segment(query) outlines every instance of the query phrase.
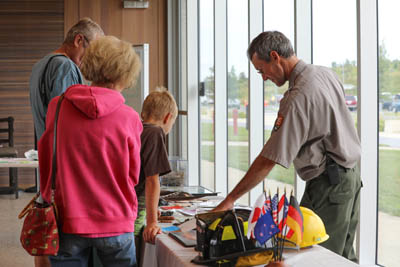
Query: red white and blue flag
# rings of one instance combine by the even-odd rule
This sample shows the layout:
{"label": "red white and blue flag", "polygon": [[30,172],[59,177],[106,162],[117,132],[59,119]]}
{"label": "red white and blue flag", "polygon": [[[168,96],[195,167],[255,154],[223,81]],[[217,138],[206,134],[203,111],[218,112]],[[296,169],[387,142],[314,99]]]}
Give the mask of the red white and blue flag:
{"label": "red white and blue flag", "polygon": [[277,223],[282,233],[283,229],[283,228],[286,224],[287,215],[289,206],[289,204],[286,198],[286,196],[287,195],[283,194],[278,204],[278,208]]}
{"label": "red white and blue flag", "polygon": [[254,228],[260,216],[266,213],[264,205],[265,200],[265,196],[266,195],[262,194],[257,199],[254,205],[251,213],[249,217],[248,223],[248,227],[247,236],[248,238],[253,237],[254,237]]}
{"label": "red white and blue flag", "polygon": [[[250,237],[254,238],[260,242],[260,245],[264,243],[274,235],[279,232],[279,229],[272,217],[272,210],[273,212],[271,197],[266,197],[266,193],[262,193],[257,199],[254,205],[248,221],[248,226],[247,237],[250,238]],[[276,195],[276,210],[278,203]]]}
{"label": "red white and blue flag", "polygon": [[261,216],[258,220],[254,229],[254,234],[255,238],[261,245],[263,244],[276,234],[280,232],[278,227],[273,220],[272,215],[268,212],[264,213],[266,214],[261,215]]}
{"label": "red white and blue flag", "polygon": [[277,223],[278,225],[278,194],[275,194],[271,201],[271,210],[273,219],[276,225]]}
{"label": "red white and blue flag", "polygon": [[264,205],[266,211],[267,213],[267,211],[271,213],[271,208],[272,210],[271,205],[271,199],[270,195],[267,195],[265,200]]}

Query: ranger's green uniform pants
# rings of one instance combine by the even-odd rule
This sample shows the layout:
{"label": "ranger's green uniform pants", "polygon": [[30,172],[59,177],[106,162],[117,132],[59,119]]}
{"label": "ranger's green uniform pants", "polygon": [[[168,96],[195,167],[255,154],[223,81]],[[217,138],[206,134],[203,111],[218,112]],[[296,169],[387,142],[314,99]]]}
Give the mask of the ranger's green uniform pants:
{"label": "ranger's green uniform pants", "polygon": [[357,261],[353,245],[359,218],[360,191],[362,184],[358,167],[351,169],[346,169],[338,165],[338,173],[340,178],[338,184],[332,185],[326,171],[319,176],[307,182],[304,194],[302,199],[300,205],[308,208],[312,210],[321,218],[324,223],[329,239],[320,245],[352,261]]}

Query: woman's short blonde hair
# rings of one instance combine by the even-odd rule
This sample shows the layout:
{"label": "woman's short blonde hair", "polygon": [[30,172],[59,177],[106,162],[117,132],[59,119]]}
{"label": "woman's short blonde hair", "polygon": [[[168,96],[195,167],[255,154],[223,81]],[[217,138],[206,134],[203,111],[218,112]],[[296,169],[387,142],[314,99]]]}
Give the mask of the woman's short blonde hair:
{"label": "woman's short blonde hair", "polygon": [[144,121],[151,119],[159,121],[164,119],[165,116],[169,113],[171,113],[174,119],[176,117],[178,112],[177,105],[174,98],[170,92],[168,92],[166,88],[162,87],[157,87],[154,91],[150,92],[143,102],[141,116]]}
{"label": "woman's short blonde hair", "polygon": [[82,60],[82,63],[80,68],[82,73],[86,79],[96,84],[120,84],[125,88],[133,86],[137,79],[141,66],[139,57],[135,52],[131,44],[125,41],[120,40],[113,36],[103,36],[91,42],[89,46],[86,50]]}

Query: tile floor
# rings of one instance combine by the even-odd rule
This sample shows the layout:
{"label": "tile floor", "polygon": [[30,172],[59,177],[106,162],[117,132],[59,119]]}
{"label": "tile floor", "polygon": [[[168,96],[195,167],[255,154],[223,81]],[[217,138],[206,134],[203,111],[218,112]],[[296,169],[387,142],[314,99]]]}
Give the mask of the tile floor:
{"label": "tile floor", "polygon": [[20,212],[33,197],[35,193],[30,193],[20,192],[19,198],[15,200],[15,195],[0,195],[0,266],[5,267],[29,267],[34,266],[33,259],[22,247],[19,240],[19,235],[22,227],[23,221],[18,219],[18,215]]}

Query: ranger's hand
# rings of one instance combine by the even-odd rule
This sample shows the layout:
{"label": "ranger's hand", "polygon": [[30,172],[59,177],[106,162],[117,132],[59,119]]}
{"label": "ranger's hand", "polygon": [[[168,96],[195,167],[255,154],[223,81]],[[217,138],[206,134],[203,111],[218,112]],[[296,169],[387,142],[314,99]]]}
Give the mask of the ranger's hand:
{"label": "ranger's hand", "polygon": [[217,207],[212,210],[213,212],[218,211],[228,210],[233,209],[234,205],[234,201],[233,201],[228,198],[227,198],[223,200]]}

